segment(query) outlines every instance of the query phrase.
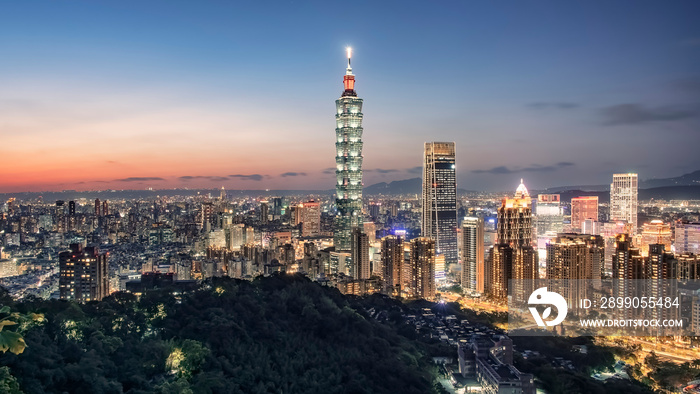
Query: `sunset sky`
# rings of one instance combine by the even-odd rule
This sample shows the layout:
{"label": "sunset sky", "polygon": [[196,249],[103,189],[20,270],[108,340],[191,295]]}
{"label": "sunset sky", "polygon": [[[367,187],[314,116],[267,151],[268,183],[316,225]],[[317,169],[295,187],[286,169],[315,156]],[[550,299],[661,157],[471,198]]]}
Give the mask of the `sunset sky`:
{"label": "sunset sky", "polygon": [[458,186],[465,189],[492,190],[514,189],[522,177],[530,189],[567,185],[610,183],[613,172],[638,172],[641,179],[679,175],[700,169],[700,1],[673,1],[594,1],[578,2],[528,1],[382,2],[82,1],[10,1],[0,3],[0,137],[1,149],[0,192],[64,190],[222,187],[229,189],[333,189],[335,99],[341,95],[347,45],[354,47],[353,65],[358,95],[364,99],[364,184],[419,177],[424,141],[456,141]]}

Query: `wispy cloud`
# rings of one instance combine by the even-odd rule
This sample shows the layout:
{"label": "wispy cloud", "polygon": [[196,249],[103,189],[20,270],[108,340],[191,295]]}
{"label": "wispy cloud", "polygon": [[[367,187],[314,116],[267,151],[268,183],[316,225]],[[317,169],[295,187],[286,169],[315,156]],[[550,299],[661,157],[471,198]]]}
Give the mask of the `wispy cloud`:
{"label": "wispy cloud", "polygon": [[505,166],[500,166],[485,170],[472,170],[472,172],[477,174],[484,173],[500,175],[503,174],[512,174],[530,172],[551,172],[559,170],[560,168],[574,166],[575,164],[571,162],[560,162],[552,165],[543,166],[535,164],[531,166],[522,168],[516,168],[510,169]]}
{"label": "wispy cloud", "polygon": [[248,175],[238,174],[232,174],[234,175],[229,175],[230,178],[235,178],[243,180],[261,181],[263,179],[263,175],[259,174],[252,174]]}
{"label": "wispy cloud", "polygon": [[644,107],[643,105],[634,103],[626,103],[602,108],[600,112],[603,118],[603,123],[610,126],[623,125],[633,125],[654,122],[666,122],[682,120],[694,117],[698,115],[698,111],[684,108],[667,106],[652,108]]}
{"label": "wispy cloud", "polygon": [[378,168],[376,169],[365,169],[362,171],[369,172],[376,172],[381,174],[385,174],[399,172],[399,170],[397,169],[386,169]]}
{"label": "wispy cloud", "polygon": [[291,177],[302,176],[306,176],[307,174],[303,172],[286,172],[282,174],[279,176],[284,177]]}
{"label": "wispy cloud", "polygon": [[187,182],[191,180],[200,179],[206,179],[211,181],[215,181],[217,182],[229,180],[229,178],[225,176],[181,176],[177,178],[181,181],[186,182]]}
{"label": "wispy cloud", "polygon": [[120,182],[134,182],[153,181],[165,181],[165,179],[160,177],[129,177],[127,178],[116,179],[113,181]]}
{"label": "wispy cloud", "polygon": [[334,167],[330,167],[325,169],[321,172],[324,174],[335,174],[336,168]]}

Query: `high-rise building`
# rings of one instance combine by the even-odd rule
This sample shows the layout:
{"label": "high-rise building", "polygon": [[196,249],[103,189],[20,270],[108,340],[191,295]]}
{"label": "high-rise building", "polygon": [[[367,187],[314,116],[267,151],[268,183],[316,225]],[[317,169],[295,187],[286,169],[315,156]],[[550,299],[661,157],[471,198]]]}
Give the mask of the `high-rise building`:
{"label": "high-rise building", "polygon": [[353,267],[352,276],[356,279],[369,279],[370,277],[369,239],[369,237],[359,227],[353,229],[352,236],[351,255]]}
{"label": "high-rise building", "polygon": [[547,256],[546,273],[547,279],[566,280],[590,279],[599,280],[602,276],[604,261],[604,239],[600,236],[569,233],[559,234],[554,240],[547,245]]}
{"label": "high-rise building", "polygon": [[[497,244],[491,249],[486,271],[487,292],[493,297],[499,299],[504,299],[511,294],[519,300],[528,296],[532,291],[533,280],[539,278],[537,262],[537,252],[532,246],[532,225],[531,200],[529,193],[522,180],[513,198],[503,198],[502,205],[498,208],[497,229]],[[515,289],[509,289],[509,279],[513,279]]]}
{"label": "high-rise building", "polygon": [[69,200],[69,216],[71,216],[71,217],[76,215],[76,205],[75,201],[71,200],[70,202]]}
{"label": "high-rise building", "polygon": [[336,202],[337,212],[334,222],[334,242],[335,250],[345,252],[351,249],[352,228],[361,227],[363,222],[362,213],[362,164],[363,160],[362,151],[362,123],[363,117],[362,110],[363,100],[358,97],[354,89],[355,77],[352,73],[351,62],[351,51],[348,47],[348,65],[343,80],[344,90],[340,98],[336,100]]}
{"label": "high-rise building", "polygon": [[430,300],[434,298],[436,290],[435,279],[435,268],[436,252],[435,248],[436,242],[432,238],[420,237],[410,240],[410,260],[407,293],[408,298],[421,298]]}
{"label": "high-rise building", "polygon": [[598,196],[581,196],[571,198],[571,223],[572,231],[577,232],[583,232],[584,228],[584,222],[587,220],[598,221]]}
{"label": "high-rise building", "polygon": [[567,233],[559,235],[547,245],[546,274],[547,279],[556,281],[553,287],[565,298],[570,306],[575,305],[580,299],[589,298],[590,284],[594,284],[596,289],[600,289],[603,268],[605,255],[604,250],[604,241],[602,236]]}
{"label": "high-rise building", "polygon": [[96,200],[95,198],[94,209],[94,215],[97,217],[101,216],[101,204],[99,198],[97,198]]}
{"label": "high-rise building", "polygon": [[610,221],[624,220],[631,225],[633,234],[636,234],[637,230],[638,189],[638,175],[634,173],[627,173],[625,174],[614,174],[612,183],[610,189]]}
{"label": "high-rise building", "polygon": [[532,222],[531,199],[522,179],[517,189],[513,198],[503,198],[501,207],[498,208],[497,217],[497,243],[508,244],[514,247],[527,246],[531,246],[532,242]]}
{"label": "high-rise building", "polygon": [[59,290],[60,298],[66,300],[72,300],[80,302],[95,301],[101,300],[109,294],[107,255],[99,253],[98,249],[94,247],[88,247],[84,248],[79,244],[70,244],[70,250],[59,253],[59,267],[60,271],[59,284]]}
{"label": "high-rise building", "polygon": [[483,218],[477,217],[464,217],[462,224],[462,289],[467,292],[474,293],[482,293],[484,284],[484,223]]}
{"label": "high-rise building", "polygon": [[382,278],[384,282],[385,293],[389,295],[400,295],[402,288],[402,276],[404,257],[403,241],[401,237],[390,235],[381,239],[381,263],[383,271]]}
{"label": "high-rise building", "polygon": [[65,202],[61,200],[57,200],[55,204],[55,215],[56,231],[63,234],[67,229],[67,222],[65,214]]}
{"label": "high-rise building", "polygon": [[295,214],[295,224],[301,223],[301,235],[304,237],[318,236],[321,232],[321,226],[320,222],[321,218],[320,202],[309,201],[307,202],[301,203],[296,207]]}
{"label": "high-rise building", "polygon": [[535,212],[535,227],[537,236],[549,234],[550,233],[557,234],[563,230],[563,214],[560,202],[560,194],[538,194]]}
{"label": "high-rise building", "polygon": [[674,247],[676,253],[687,253],[700,254],[700,223],[679,222],[675,226]]}
{"label": "high-rise building", "polygon": [[109,215],[109,209],[108,202],[106,199],[102,204],[102,215],[105,216]]}
{"label": "high-rise building", "polygon": [[424,153],[423,187],[422,200],[422,236],[431,238],[435,240],[437,253],[444,254],[447,266],[458,262],[457,231],[456,186],[455,153],[455,142],[426,142]]}
{"label": "high-rise building", "polygon": [[652,220],[650,223],[643,223],[639,246],[643,256],[649,256],[649,246],[655,244],[660,244],[664,245],[666,251],[670,251],[672,244],[671,225],[660,220]]}
{"label": "high-rise building", "polygon": [[261,201],[260,208],[260,221],[263,225],[268,223],[269,215],[269,205],[268,201]]}

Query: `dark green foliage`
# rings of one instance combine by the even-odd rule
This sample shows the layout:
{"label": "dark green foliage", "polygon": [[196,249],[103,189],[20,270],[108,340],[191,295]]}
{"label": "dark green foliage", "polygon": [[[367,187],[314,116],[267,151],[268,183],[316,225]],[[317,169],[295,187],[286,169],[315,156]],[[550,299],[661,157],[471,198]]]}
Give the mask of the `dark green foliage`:
{"label": "dark green foliage", "polygon": [[357,302],[342,295],[335,289],[322,287],[302,277],[293,275],[276,275],[248,282],[226,278],[214,279],[191,293],[174,295],[164,291],[147,292],[138,300],[130,294],[117,293],[100,302],[82,305],[60,301],[37,300],[13,305],[17,310],[44,313],[46,324],[30,329],[25,336],[28,347],[22,355],[5,354],[0,357],[0,364],[8,367],[24,392],[29,393],[222,393],[433,393],[434,368],[430,364],[429,354],[435,352],[430,345],[409,340],[389,325],[379,323],[370,318]]}

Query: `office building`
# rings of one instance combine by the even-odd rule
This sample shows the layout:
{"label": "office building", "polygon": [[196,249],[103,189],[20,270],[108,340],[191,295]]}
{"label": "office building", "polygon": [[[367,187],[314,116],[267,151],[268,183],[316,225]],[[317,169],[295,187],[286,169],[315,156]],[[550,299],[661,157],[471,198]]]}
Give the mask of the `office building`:
{"label": "office building", "polygon": [[267,201],[261,201],[260,206],[260,223],[263,224],[267,224],[269,219],[269,202]]}
{"label": "office building", "polygon": [[70,244],[70,250],[59,253],[59,268],[60,272],[59,283],[59,290],[60,298],[66,300],[71,300],[79,302],[96,301],[100,301],[109,294],[107,255],[99,253],[99,250],[95,247],[88,247],[84,248],[79,244]]}
{"label": "office building", "polygon": [[585,228],[585,221],[590,220],[594,222],[598,221],[598,196],[582,196],[580,197],[573,197],[571,200],[571,226],[573,232],[582,232],[586,234],[594,234],[585,230],[592,231]]}
{"label": "office building", "polygon": [[336,252],[349,252],[351,247],[352,228],[361,227],[364,221],[362,217],[362,164],[363,160],[362,151],[362,136],[363,132],[362,123],[363,116],[362,111],[363,100],[358,97],[354,88],[355,80],[351,66],[351,51],[348,47],[348,65],[343,80],[344,90],[340,98],[336,100],[336,158],[336,204],[337,212],[334,221],[334,244]]}
{"label": "office building", "polygon": [[664,245],[666,251],[671,251],[672,244],[671,225],[660,220],[652,220],[651,222],[643,224],[639,244],[642,256],[649,256],[649,246],[655,244],[660,244]]}
{"label": "office building", "polygon": [[614,174],[612,183],[610,189],[610,221],[625,221],[631,225],[633,235],[637,233],[638,186],[638,175],[633,173],[625,174]]}
{"label": "office building", "polygon": [[700,254],[700,223],[680,222],[675,225],[674,246],[676,253],[687,253]]}
{"label": "office building", "polygon": [[321,235],[321,216],[320,203],[315,201],[307,201],[309,202],[300,203],[295,210],[295,224],[301,224],[301,237],[312,237]]}
{"label": "office building", "polygon": [[458,262],[457,233],[456,184],[455,155],[455,142],[426,142],[424,153],[423,187],[422,200],[422,236],[431,238],[435,240],[437,253],[444,254],[447,266]]}
{"label": "office building", "polygon": [[464,217],[462,224],[462,280],[461,282],[463,291],[470,293],[483,293],[484,279],[484,223],[483,218],[475,217]]}
{"label": "office building", "polygon": [[[497,228],[497,243],[490,251],[488,264],[486,266],[486,292],[492,297],[503,300],[509,295],[515,296],[517,301],[526,298],[532,291],[533,280],[539,278],[537,262],[538,258],[537,252],[532,246],[532,225],[531,200],[529,193],[522,180],[513,198],[504,198],[501,205],[498,209]],[[515,289],[509,289],[509,282],[512,278]]]}

